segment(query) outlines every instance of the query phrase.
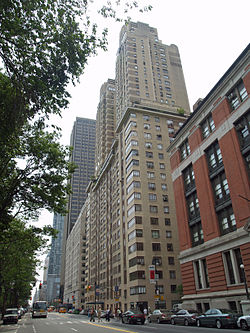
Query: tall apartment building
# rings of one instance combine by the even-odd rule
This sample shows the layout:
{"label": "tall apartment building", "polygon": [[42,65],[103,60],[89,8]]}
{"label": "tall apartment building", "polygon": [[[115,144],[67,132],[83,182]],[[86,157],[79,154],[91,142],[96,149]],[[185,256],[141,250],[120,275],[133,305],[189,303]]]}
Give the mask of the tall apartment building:
{"label": "tall apartment building", "polygon": [[114,139],[115,123],[115,81],[111,79],[107,79],[109,80],[103,84],[100,90],[100,100],[98,106],[96,117],[96,137],[99,140],[96,140],[95,161],[95,170],[96,174],[98,174],[109,153]]}
{"label": "tall apartment building", "polygon": [[58,231],[56,238],[52,238],[51,248],[49,254],[48,270],[47,281],[47,300],[50,304],[55,300],[59,300],[60,288],[60,281],[61,265],[62,247],[63,239],[64,225],[64,221],[65,217],[59,214],[54,214],[53,221],[53,228]]}
{"label": "tall apartment building", "polygon": [[127,107],[138,103],[149,107],[172,110],[180,109],[184,109],[186,114],[189,113],[189,104],[179,52],[177,45],[166,45],[161,42],[158,37],[157,29],[151,27],[147,24],[139,22],[131,22],[120,30],[120,42],[117,54],[116,69],[116,85],[117,93],[116,104],[117,122],[119,122],[125,112]]}
{"label": "tall apartment building", "polygon": [[178,132],[174,141],[168,149],[171,155],[172,175],[175,197],[180,246],[180,260],[184,295],[182,299],[186,307],[196,308],[200,311],[204,311],[210,308],[230,308],[234,310],[241,310],[242,300],[246,300],[246,290],[244,284],[244,272],[248,286],[250,285],[250,240],[249,236],[250,224],[250,123],[250,49],[249,44],[228,70],[203,100],[199,104],[194,112]]}
{"label": "tall apartment building", "polygon": [[89,199],[87,198],[84,204],[76,222],[67,240],[66,245],[65,272],[65,282],[63,299],[63,303],[72,304],[74,308],[78,309],[84,307],[85,299],[85,273],[86,251],[86,224],[88,220],[89,210]]}
{"label": "tall apartment building", "polygon": [[95,153],[96,131],[96,121],[91,119],[77,117],[74,123],[71,135],[70,144],[73,149],[71,159],[72,162],[77,165],[77,169],[75,170],[70,182],[72,192],[68,199],[68,205],[67,207],[68,213],[65,218],[63,242],[63,250],[60,283],[61,283],[60,290],[60,298],[63,298],[64,293],[65,271],[66,241],[80,213],[87,196],[86,189],[91,178],[95,173]]}
{"label": "tall apartment building", "polygon": [[[157,31],[146,24],[132,22],[122,29],[117,57],[115,86],[116,90],[116,124],[115,137],[109,153],[99,172],[89,188],[90,204],[90,218],[87,230],[87,283],[86,304],[92,304],[96,301],[113,309],[119,307],[123,310],[133,307],[145,308],[165,307],[171,308],[174,303],[179,302],[178,287],[181,283],[178,259],[179,250],[174,200],[169,159],[166,150],[175,133],[183,124],[189,113],[189,106],[179,54],[177,46],[166,46],[158,40]],[[149,265],[155,268],[156,279],[150,280]]]}

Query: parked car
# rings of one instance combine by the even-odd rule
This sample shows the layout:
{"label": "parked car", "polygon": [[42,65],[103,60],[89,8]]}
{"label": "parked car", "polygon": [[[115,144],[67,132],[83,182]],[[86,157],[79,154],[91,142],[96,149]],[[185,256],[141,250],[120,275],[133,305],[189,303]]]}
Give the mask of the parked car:
{"label": "parked car", "polygon": [[145,321],[144,315],[141,311],[134,309],[133,310],[129,310],[123,313],[122,318],[122,323],[127,323],[131,324],[135,323],[135,324],[139,323],[143,325]]}
{"label": "parked car", "polygon": [[89,309],[84,309],[82,310],[81,310],[79,314],[82,315],[88,315],[88,313]]}
{"label": "parked car", "polygon": [[67,311],[67,309],[63,307],[62,307],[60,308],[59,309],[59,313],[66,313]]}
{"label": "parked car", "polygon": [[13,323],[17,324],[18,320],[18,309],[16,308],[8,308],[8,310],[7,308],[3,317],[3,324]]}
{"label": "parked car", "polygon": [[186,310],[182,309],[175,314],[171,316],[171,323],[172,325],[179,324],[187,326],[196,324],[196,319],[198,315],[199,317],[199,312],[195,310]]}
{"label": "parked car", "polygon": [[250,327],[250,315],[244,315],[246,316],[242,316],[238,318],[237,323],[238,327],[244,330],[248,330]]}
{"label": "parked car", "polygon": [[149,323],[153,322],[162,323],[170,323],[171,321],[171,317],[173,314],[173,312],[168,310],[163,310],[157,309],[152,312],[152,313],[148,315],[148,319]]}
{"label": "parked car", "polygon": [[210,309],[207,311],[202,315],[197,317],[196,322],[197,326],[199,327],[204,326],[221,328],[224,327],[237,327],[237,321],[240,316],[240,315],[233,311],[228,309]]}

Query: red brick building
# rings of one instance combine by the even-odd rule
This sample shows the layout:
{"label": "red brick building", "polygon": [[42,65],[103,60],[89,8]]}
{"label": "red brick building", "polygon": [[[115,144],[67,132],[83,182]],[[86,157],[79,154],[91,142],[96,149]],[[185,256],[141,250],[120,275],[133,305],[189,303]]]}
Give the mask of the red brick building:
{"label": "red brick building", "polygon": [[[249,59],[250,49],[249,45],[247,47],[204,99],[199,102],[197,107],[178,132],[174,141],[168,149],[171,157],[172,175],[175,197],[180,246],[180,259],[183,288],[183,302],[186,306],[203,311],[212,307],[240,309],[240,301],[246,299],[246,291],[244,285],[244,272],[250,288],[250,164],[250,66]],[[239,266],[243,264],[244,269]]]}

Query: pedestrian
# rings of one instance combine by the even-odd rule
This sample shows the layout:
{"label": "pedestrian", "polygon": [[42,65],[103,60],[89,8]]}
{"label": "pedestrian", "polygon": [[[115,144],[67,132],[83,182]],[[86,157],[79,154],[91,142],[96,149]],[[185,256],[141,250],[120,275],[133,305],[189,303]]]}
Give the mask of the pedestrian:
{"label": "pedestrian", "polygon": [[90,321],[96,322],[95,321],[95,317],[94,319],[95,315],[95,311],[93,306],[90,313]]}
{"label": "pedestrian", "polygon": [[121,314],[121,312],[119,308],[117,310],[117,316],[118,320],[120,320]]}
{"label": "pedestrian", "polygon": [[110,319],[110,311],[108,307],[107,306],[106,315],[106,321],[108,321],[109,323]]}
{"label": "pedestrian", "polygon": [[145,324],[147,320],[147,315],[148,313],[147,308],[144,308],[143,312],[144,314]]}
{"label": "pedestrian", "polygon": [[102,321],[101,317],[102,311],[101,312],[101,308],[99,305],[98,312],[98,322],[101,322]]}

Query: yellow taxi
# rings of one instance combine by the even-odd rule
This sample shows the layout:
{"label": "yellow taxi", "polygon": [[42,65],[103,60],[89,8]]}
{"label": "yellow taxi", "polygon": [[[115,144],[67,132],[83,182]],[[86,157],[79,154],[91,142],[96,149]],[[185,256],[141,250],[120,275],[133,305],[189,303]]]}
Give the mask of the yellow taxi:
{"label": "yellow taxi", "polygon": [[59,309],[59,313],[66,313],[67,312],[66,308],[62,307],[60,308]]}

